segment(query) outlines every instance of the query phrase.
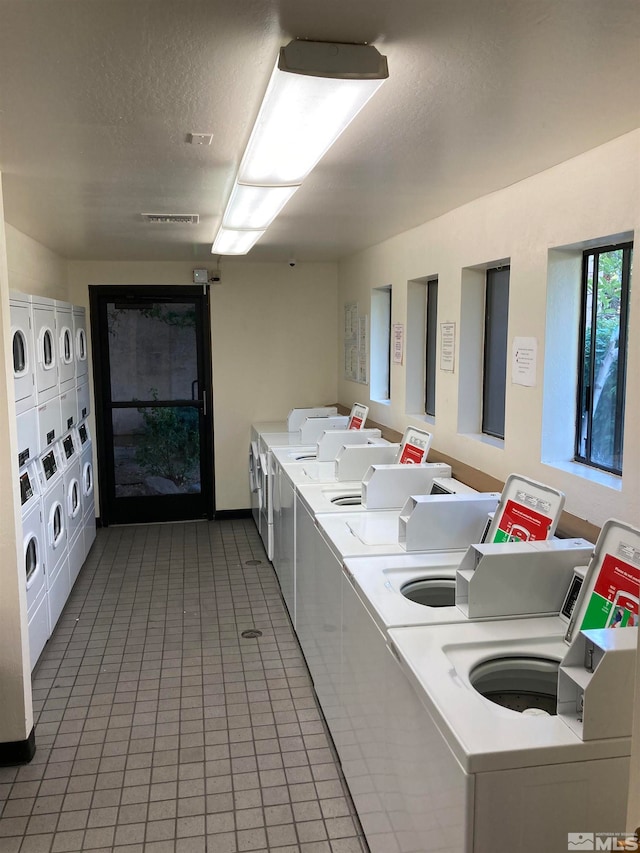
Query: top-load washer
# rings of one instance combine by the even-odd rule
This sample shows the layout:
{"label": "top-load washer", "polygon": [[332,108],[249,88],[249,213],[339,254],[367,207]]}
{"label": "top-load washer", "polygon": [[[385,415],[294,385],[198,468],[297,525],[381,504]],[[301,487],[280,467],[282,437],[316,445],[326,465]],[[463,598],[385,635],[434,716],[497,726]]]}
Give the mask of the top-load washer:
{"label": "top-load washer", "polygon": [[475,567],[477,552],[482,551],[482,577],[491,577],[489,588],[475,585],[473,594],[488,615],[479,618],[512,618],[559,612],[575,566],[588,565],[594,545],[582,539],[506,543],[472,547],[459,562],[459,557],[435,552],[344,559],[341,587],[342,619],[339,688],[342,715],[333,735],[342,766],[372,852],[416,851],[415,816],[408,820],[403,797],[407,793],[398,775],[407,756],[406,729],[396,725],[385,703],[375,702],[380,676],[387,667],[389,628],[401,626],[453,624],[468,621],[469,615],[456,605],[456,573],[469,558]]}
{"label": "top-load washer", "polygon": [[[387,719],[403,720],[404,741],[399,737],[395,750],[396,803],[403,822],[394,837],[396,844],[385,849],[482,853],[495,849],[497,833],[521,853],[571,850],[573,841],[625,829],[630,746],[632,694],[637,631],[606,627],[614,623],[624,626],[637,625],[640,584],[640,531],[622,522],[608,521],[602,529],[582,584],[580,571],[573,574],[558,615],[495,621],[472,621],[448,625],[390,628],[386,664],[378,677],[384,679]],[[459,569],[457,595],[464,613],[470,610],[470,569]]]}
{"label": "top-load washer", "polygon": [[[296,631],[312,675],[317,694],[330,727],[343,717],[340,688],[342,572],[343,563],[346,557],[403,554],[408,550],[445,552],[439,565],[444,574],[453,574],[470,543],[485,540],[492,543],[506,541],[505,532],[512,531],[515,521],[526,530],[530,540],[552,537],[564,503],[564,495],[556,490],[519,475],[509,475],[502,493],[429,495],[410,498],[401,511],[353,512],[319,514],[314,519],[309,512],[298,513],[296,531]],[[488,533],[486,531],[488,513],[494,513]]]}
{"label": "top-load washer", "polygon": [[[287,449],[273,450],[276,468],[274,506],[278,507],[274,515],[274,566],[279,579],[283,596],[294,625],[296,625],[296,543],[299,507],[299,497],[296,493],[303,483],[314,484],[318,489],[323,481],[328,489],[335,488],[340,496],[362,494],[363,480],[377,463],[391,462],[402,455],[402,446],[390,444],[376,434],[370,435],[366,444],[343,444],[338,433],[326,433],[318,443],[317,459],[304,463],[285,463]],[[431,469],[431,478],[436,474],[450,473],[450,466],[440,466],[439,470]],[[419,465],[404,465],[393,466],[402,470],[411,468],[418,474]],[[389,480],[385,490],[386,506],[390,495],[391,484]],[[335,459],[324,458],[334,455],[338,442],[340,446]],[[313,512],[309,506],[301,511],[313,516]],[[417,486],[419,478],[411,477],[412,482]],[[424,441],[426,454],[429,442],[427,437]],[[426,479],[420,479],[421,484],[426,487]],[[360,435],[366,434],[367,430],[361,430]]]}
{"label": "top-load washer", "polygon": [[36,406],[35,367],[36,360],[32,329],[32,319],[31,296],[13,291],[10,294],[10,313],[15,402],[18,415]]}

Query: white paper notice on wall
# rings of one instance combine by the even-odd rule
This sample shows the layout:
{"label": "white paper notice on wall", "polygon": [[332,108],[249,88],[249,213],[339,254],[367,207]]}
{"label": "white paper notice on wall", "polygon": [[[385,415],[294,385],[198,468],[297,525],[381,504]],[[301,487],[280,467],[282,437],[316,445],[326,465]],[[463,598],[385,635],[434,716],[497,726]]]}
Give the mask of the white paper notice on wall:
{"label": "white paper notice on wall", "polygon": [[393,325],[393,363],[401,365],[403,364],[404,336],[404,325],[398,323]]}
{"label": "white paper notice on wall", "polygon": [[529,387],[535,387],[536,383],[537,361],[537,339],[534,337],[515,337],[513,341],[512,354],[512,384],[517,384]]}
{"label": "white paper notice on wall", "polygon": [[455,366],[455,323],[440,323],[440,370],[453,373]]}

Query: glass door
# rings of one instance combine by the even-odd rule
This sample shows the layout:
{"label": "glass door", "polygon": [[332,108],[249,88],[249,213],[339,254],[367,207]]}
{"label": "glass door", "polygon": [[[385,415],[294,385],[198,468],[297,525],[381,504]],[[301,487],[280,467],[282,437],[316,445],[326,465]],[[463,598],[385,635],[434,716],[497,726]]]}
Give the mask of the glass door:
{"label": "glass door", "polygon": [[96,355],[96,391],[101,513],[102,523],[151,522],[213,517],[213,482],[211,458],[210,363],[208,297],[199,289],[186,287],[164,288],[122,288],[92,287],[92,318]]}

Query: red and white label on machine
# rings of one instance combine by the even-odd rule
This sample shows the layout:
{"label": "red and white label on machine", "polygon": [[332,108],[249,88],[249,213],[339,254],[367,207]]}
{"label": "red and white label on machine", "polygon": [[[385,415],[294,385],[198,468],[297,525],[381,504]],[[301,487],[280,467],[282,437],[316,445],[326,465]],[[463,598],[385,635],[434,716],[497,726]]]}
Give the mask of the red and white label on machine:
{"label": "red and white label on machine", "polygon": [[369,408],[361,404],[355,403],[352,408],[347,427],[348,430],[360,430],[364,428],[368,414]]}
{"label": "red and white label on machine", "polygon": [[400,464],[420,464],[425,461],[431,444],[432,436],[430,433],[413,427],[408,427],[404,433],[397,461]]}

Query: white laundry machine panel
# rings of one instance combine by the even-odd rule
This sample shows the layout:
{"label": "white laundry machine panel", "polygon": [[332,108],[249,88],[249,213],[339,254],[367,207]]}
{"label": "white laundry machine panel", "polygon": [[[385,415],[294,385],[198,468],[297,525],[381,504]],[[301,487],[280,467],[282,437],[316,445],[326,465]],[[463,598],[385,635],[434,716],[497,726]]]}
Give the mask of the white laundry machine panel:
{"label": "white laundry machine panel", "polygon": [[22,518],[23,531],[22,555],[25,577],[27,600],[27,613],[31,670],[33,670],[51,633],[47,600],[47,590],[44,566],[44,540],[40,498]]}
{"label": "white laundry machine panel", "polygon": [[75,387],[76,380],[75,375],[74,342],[74,336],[72,310],[72,304],[55,300],[55,318],[57,342],[58,374],[59,391],[61,394]]}
{"label": "white laundry machine panel", "polygon": [[260,457],[258,449],[258,439],[250,441],[249,452],[249,482],[251,498],[251,506],[253,518],[259,533],[261,524],[261,511],[262,501],[261,486],[260,463]]}
{"label": "white laundry machine panel", "polygon": [[73,323],[75,375],[77,384],[80,384],[84,376],[88,375],[88,352],[86,322],[86,311],[84,307],[78,306],[74,306],[72,311]]}
{"label": "white laundry machine panel", "polygon": [[61,401],[59,396],[55,396],[45,402],[38,404],[37,413],[40,448],[42,451],[60,438],[64,431],[62,423]]}
{"label": "white laundry machine panel", "polygon": [[46,588],[44,565],[45,542],[43,534],[41,500],[37,497],[34,502],[29,502],[29,510],[23,513],[22,522],[23,539],[22,544],[22,559],[24,567],[27,593],[27,611],[31,612],[42,590]]}
{"label": "white laundry machine panel", "polygon": [[43,522],[45,537],[45,553],[44,557],[47,576],[51,577],[66,551],[67,543],[67,533],[64,491],[64,479],[61,477],[56,480],[55,484],[44,493],[42,499]]}
{"label": "white laundry machine panel", "polygon": [[77,385],[76,394],[77,412],[76,416],[77,420],[74,422],[79,423],[87,418],[91,411],[90,394],[88,375],[85,375]]}
{"label": "white laundry machine panel", "polygon": [[59,442],[54,442],[40,455],[37,461],[37,468],[40,481],[41,492],[44,497],[59,481],[62,481],[62,474],[64,466],[63,459],[62,450]]}
{"label": "white laundry machine panel", "polygon": [[96,528],[94,482],[92,447],[90,440],[85,446],[81,454],[81,476],[83,519],[82,524],[83,534],[84,552],[85,560],[96,537]]}
{"label": "white laundry machine panel", "polygon": [[78,423],[77,416],[77,392],[75,386],[59,395],[61,415],[61,428],[63,433],[69,431]]}
{"label": "white laundry machine panel", "polygon": [[68,552],[66,546],[60,560],[54,569],[53,574],[47,576],[47,599],[51,632],[53,632],[68,599],[71,589],[68,560]]}
{"label": "white laundry machine panel", "polygon": [[70,592],[70,586],[68,564],[66,517],[64,502],[64,481],[61,476],[50,490],[45,493],[42,500],[45,543],[45,560],[50,629],[54,628]]}
{"label": "white laundry machine panel", "polygon": [[81,463],[79,455],[71,461],[64,470],[65,508],[68,543],[78,535],[82,526],[83,518],[82,484]]}
{"label": "white laundry machine panel", "polygon": [[19,479],[22,516],[31,511],[32,506],[39,504],[39,500],[41,495],[41,485],[36,460],[29,460],[19,471]]}
{"label": "white laundry machine panel", "polygon": [[37,408],[30,408],[17,415],[18,461],[18,467],[22,467],[27,461],[36,458],[40,451],[40,433]]}
{"label": "white laundry machine panel", "polygon": [[32,301],[32,316],[33,334],[36,360],[35,365],[35,371],[37,398],[38,405],[44,403],[58,395],[58,349],[55,328],[55,304],[54,300],[33,296]]}
{"label": "white laundry machine panel", "polygon": [[80,524],[76,536],[69,541],[68,550],[69,580],[70,591],[72,590],[86,558],[85,549],[85,539],[83,526]]}
{"label": "white laundry machine panel", "polygon": [[35,367],[36,361],[32,330],[31,305],[31,297],[25,294],[10,292],[10,313],[15,403],[18,414],[36,406]]}

